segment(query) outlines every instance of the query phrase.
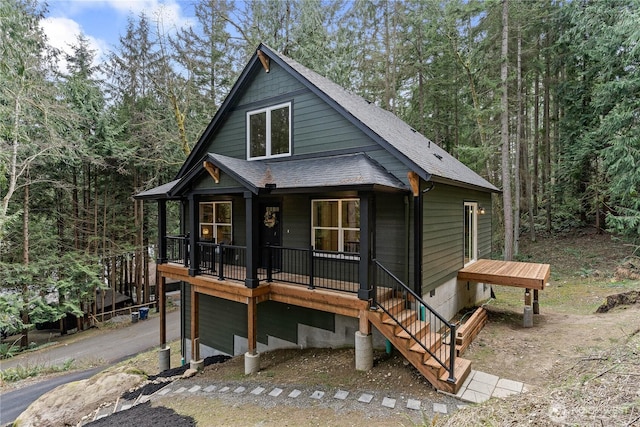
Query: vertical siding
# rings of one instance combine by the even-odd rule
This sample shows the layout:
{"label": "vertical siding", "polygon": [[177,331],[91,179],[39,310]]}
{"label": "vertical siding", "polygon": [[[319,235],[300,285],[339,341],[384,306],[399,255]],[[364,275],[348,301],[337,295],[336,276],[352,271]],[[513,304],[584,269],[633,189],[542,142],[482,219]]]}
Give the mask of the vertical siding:
{"label": "vertical siding", "polygon": [[491,249],[491,211],[490,194],[437,183],[433,190],[425,194],[423,212],[423,295],[457,275],[458,270],[463,267],[464,236],[464,201],[475,202],[486,209],[486,214],[478,218],[478,257],[488,256]]}

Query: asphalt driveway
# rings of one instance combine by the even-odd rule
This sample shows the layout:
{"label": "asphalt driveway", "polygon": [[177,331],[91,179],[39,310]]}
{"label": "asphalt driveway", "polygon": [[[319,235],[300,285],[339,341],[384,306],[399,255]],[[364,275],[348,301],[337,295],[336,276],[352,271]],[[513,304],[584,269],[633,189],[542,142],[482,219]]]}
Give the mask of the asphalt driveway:
{"label": "asphalt driveway", "polygon": [[[74,359],[76,364],[90,364],[97,367],[84,371],[73,372],[51,379],[43,380],[17,390],[0,392],[0,425],[4,425],[12,421],[34,401],[45,393],[62,384],[90,377],[96,373],[122,360],[153,348],[159,345],[159,316],[154,316],[145,321],[141,321],[122,328],[102,331],[96,334],[79,335],[71,342],[20,355],[11,359],[0,361],[0,371],[20,365],[24,366],[43,365],[60,365],[70,359]],[[180,313],[178,309],[167,314],[167,342],[178,339],[180,335]]]}

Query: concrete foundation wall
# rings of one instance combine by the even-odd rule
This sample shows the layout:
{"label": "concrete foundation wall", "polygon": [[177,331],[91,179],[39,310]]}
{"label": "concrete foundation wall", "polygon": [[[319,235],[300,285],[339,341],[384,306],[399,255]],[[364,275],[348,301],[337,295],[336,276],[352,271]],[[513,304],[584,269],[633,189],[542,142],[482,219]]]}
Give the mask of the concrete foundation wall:
{"label": "concrete foundation wall", "polygon": [[[354,347],[354,337],[359,325],[358,319],[340,315],[335,315],[335,332],[302,324],[298,324],[298,343],[296,343],[281,339],[272,336],[268,336],[268,344],[257,342],[257,348],[260,353],[272,350],[288,348],[327,348],[350,347]],[[243,355],[248,349],[248,342],[246,337],[234,335],[234,352],[231,356]],[[201,343],[200,348],[200,354],[201,358],[217,355],[227,355],[227,353],[222,352]],[[385,348],[385,338],[373,327],[373,348]],[[186,351],[185,360],[189,362],[191,355],[191,339],[185,339],[185,343]]]}
{"label": "concrete foundation wall", "polygon": [[462,281],[453,278],[435,289],[435,293],[432,297],[429,294],[423,295],[424,301],[446,319],[452,319],[456,313],[466,307],[472,307],[490,298],[490,286],[485,284]]}

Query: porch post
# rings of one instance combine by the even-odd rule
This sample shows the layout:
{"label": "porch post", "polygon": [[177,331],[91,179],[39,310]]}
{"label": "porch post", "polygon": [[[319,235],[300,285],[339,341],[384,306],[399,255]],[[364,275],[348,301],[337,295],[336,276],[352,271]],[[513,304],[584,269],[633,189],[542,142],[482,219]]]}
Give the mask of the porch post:
{"label": "porch post", "polygon": [[160,313],[160,348],[158,353],[159,355],[159,371],[161,372],[170,369],[170,349],[166,344],[166,305],[165,292],[166,278],[156,271],[157,283],[157,307]]}
{"label": "porch post", "polygon": [[189,255],[189,276],[196,276],[199,271],[199,253],[197,245],[199,234],[199,207],[197,197],[193,194],[189,194],[189,248],[190,246]]}
{"label": "porch post", "polygon": [[199,339],[199,294],[193,285],[190,286],[191,292],[190,328],[191,336],[191,356],[190,367],[193,369],[201,369],[201,364],[199,350],[200,352]]}
{"label": "porch post", "polygon": [[258,203],[257,198],[251,191],[245,191],[244,195],[245,199],[246,215],[245,221],[246,227],[246,272],[245,285],[249,288],[255,288],[259,286],[258,271],[259,229],[257,224],[258,212]]}
{"label": "porch post", "polygon": [[370,300],[374,298],[374,285],[370,274],[372,258],[374,255],[375,240],[374,236],[375,232],[374,222],[373,195],[371,192],[359,192],[358,194],[360,201],[360,251],[359,274],[359,283],[358,298],[362,300]]}
{"label": "porch post", "polygon": [[158,230],[157,247],[156,264],[162,264],[167,262],[166,234],[166,227],[167,223],[166,214],[166,200],[162,199],[158,201]]}
{"label": "porch post", "polygon": [[245,375],[253,374],[259,372],[260,362],[260,355],[257,350],[257,299],[254,297],[249,297],[247,303],[248,331],[248,350],[245,354]]}

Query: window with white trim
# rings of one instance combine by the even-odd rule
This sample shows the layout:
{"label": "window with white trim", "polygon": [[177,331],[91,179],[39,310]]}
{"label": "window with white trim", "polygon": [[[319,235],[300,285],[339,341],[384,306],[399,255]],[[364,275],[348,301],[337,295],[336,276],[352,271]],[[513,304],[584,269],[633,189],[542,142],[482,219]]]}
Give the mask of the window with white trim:
{"label": "window with white trim", "polygon": [[248,112],[247,113],[247,157],[249,160],[254,159],[280,157],[291,155],[291,102]]}
{"label": "window with white trim", "polygon": [[313,247],[317,250],[356,253],[360,252],[360,203],[359,199],[324,199],[322,200],[312,200],[312,239]]}
{"label": "window with white trim", "polygon": [[465,266],[477,260],[477,222],[478,204],[475,202],[464,202],[464,264]]}
{"label": "window with white trim", "polygon": [[200,240],[211,241],[215,243],[232,244],[232,204],[229,200],[223,202],[201,202],[199,207],[200,209]]}

